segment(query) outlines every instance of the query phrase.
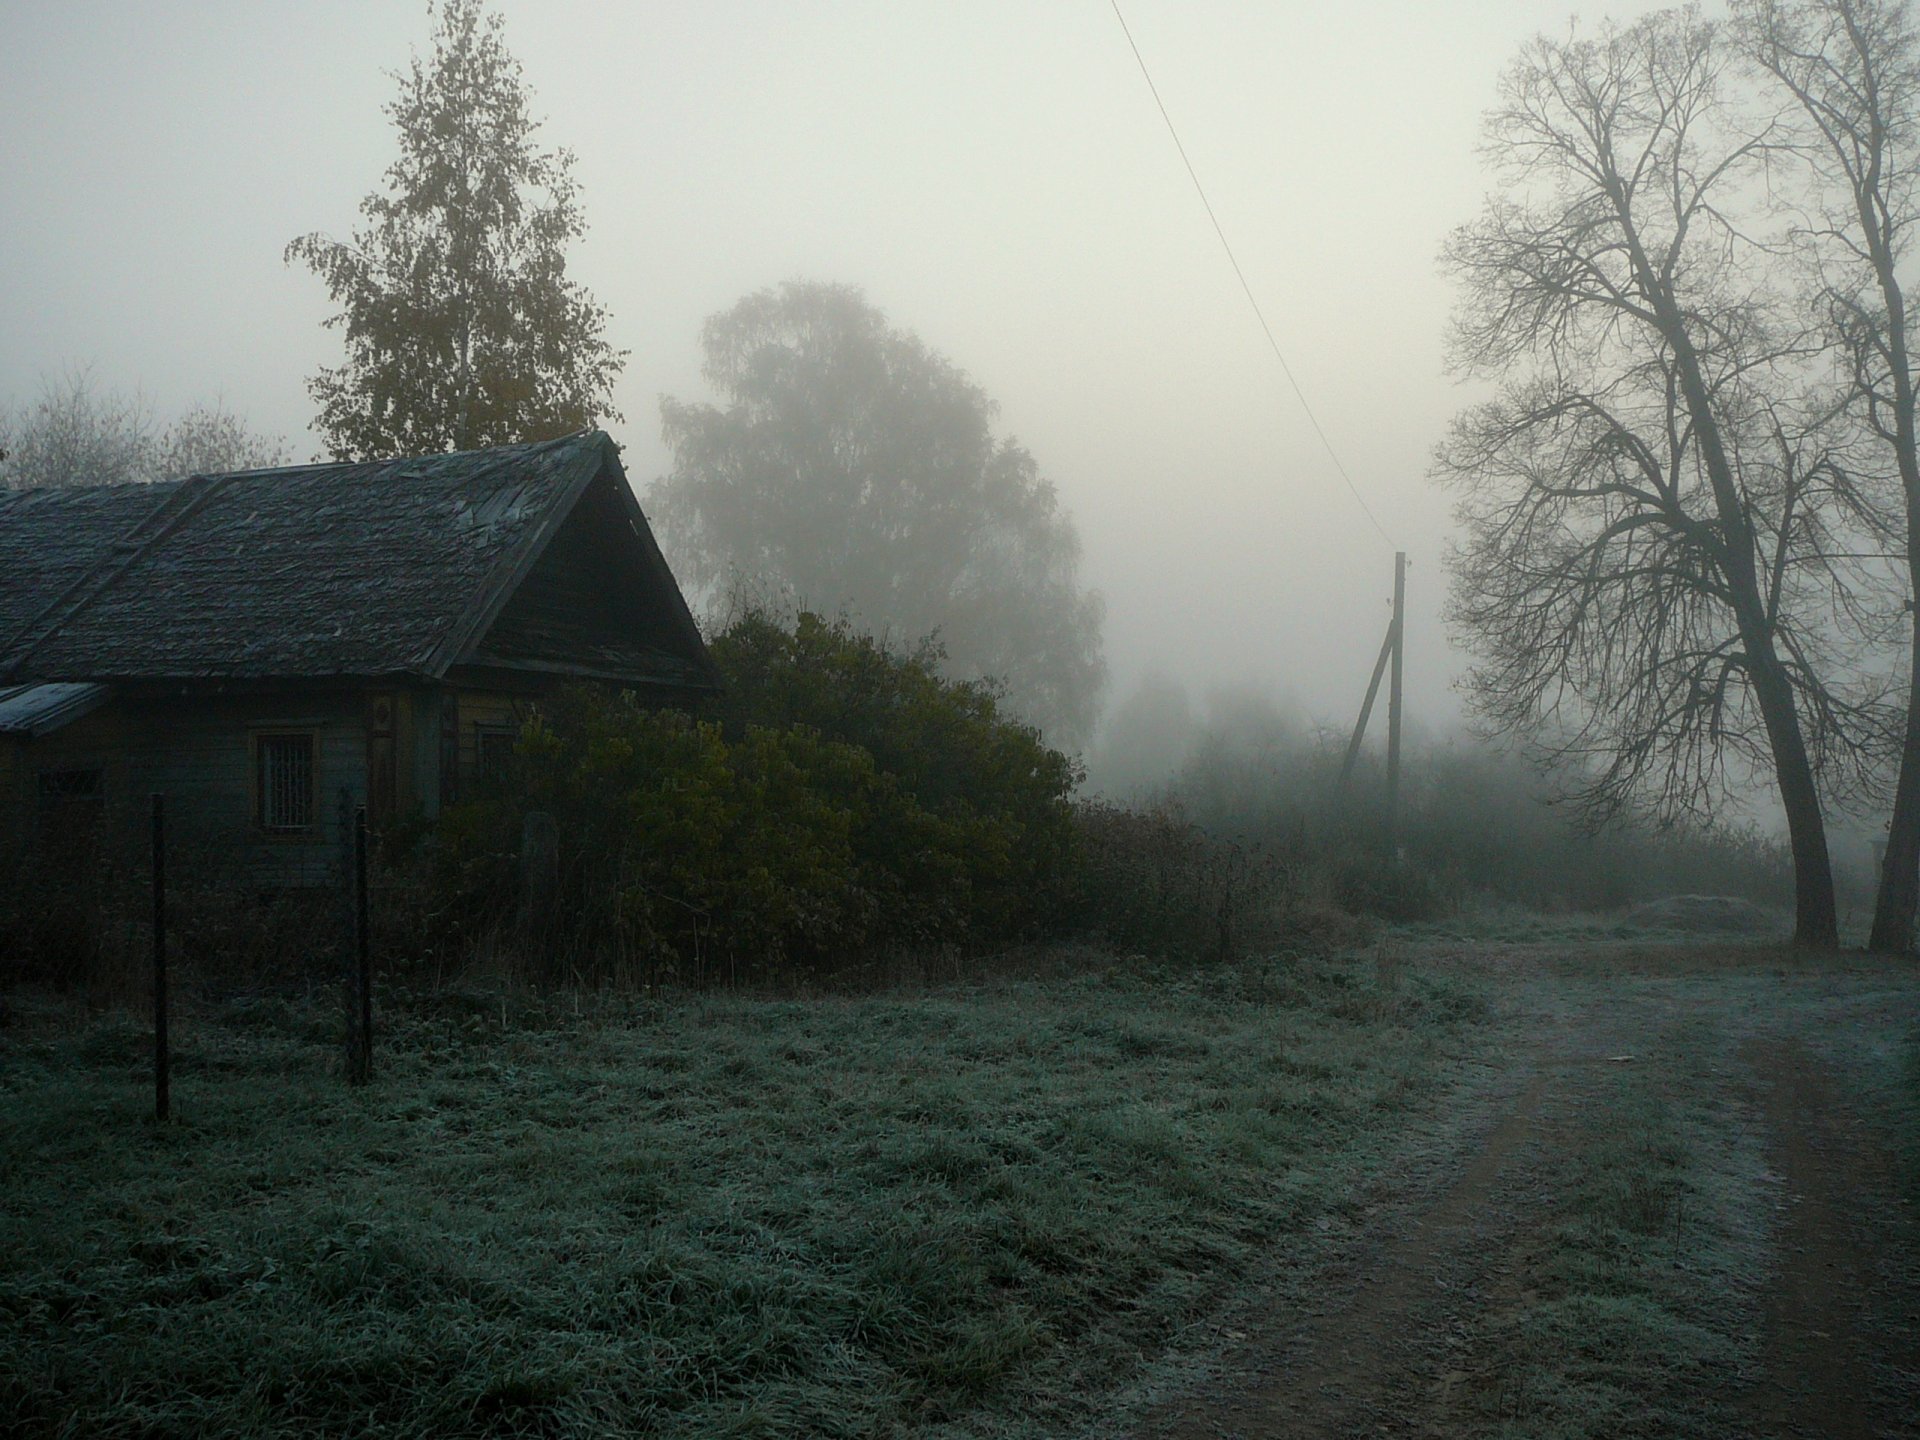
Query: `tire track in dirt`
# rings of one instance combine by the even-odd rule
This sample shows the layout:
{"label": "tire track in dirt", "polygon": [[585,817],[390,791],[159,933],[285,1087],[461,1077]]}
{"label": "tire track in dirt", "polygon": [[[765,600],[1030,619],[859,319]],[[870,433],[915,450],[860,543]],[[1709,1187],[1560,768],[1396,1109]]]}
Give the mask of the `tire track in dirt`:
{"label": "tire track in dirt", "polygon": [[[1574,958],[1563,977],[1544,966],[1510,990],[1510,1022],[1522,1046],[1491,1084],[1459,1097],[1444,1158],[1415,1161],[1369,1210],[1360,1230],[1236,1320],[1238,1347],[1212,1364],[1213,1380],[1159,1400],[1134,1431],[1143,1440],[1314,1440],[1358,1436],[1438,1437],[1484,1433],[1499,1423],[1488,1406],[1529,1364],[1500,1350],[1500,1322],[1535,1302],[1540,1228],[1552,1222],[1583,1139],[1611,1123],[1614,1066],[1625,1065],[1665,1097],[1699,1099],[1687,1124],[1708,1125],[1714,1112],[1744,1116],[1746,1168],[1727,1201],[1755,1247],[1770,1246],[1776,1267],[1751,1293],[1706,1297],[1707,1323],[1756,1341],[1750,1368],[1706,1370],[1685,1383],[1701,1388],[1693,1401],[1650,1375],[1645,1399],[1748,1440],[1920,1436],[1920,1270],[1913,1261],[1920,1232],[1904,1208],[1890,1132],[1848,1106],[1859,1087],[1855,1061],[1814,1050],[1811,1036],[1843,1034],[1852,1018],[1841,982],[1776,961],[1734,961],[1684,950],[1641,957]],[[1793,993],[1775,998],[1751,984],[1764,965],[1769,988],[1789,981]],[[1703,1068],[1679,1063],[1704,1045],[1723,1058]]]}
{"label": "tire track in dirt", "polygon": [[[1408,1378],[1403,1350],[1429,1329],[1424,1316],[1468,1268],[1477,1281],[1486,1255],[1504,1252],[1509,1208],[1491,1204],[1514,1156],[1531,1137],[1551,1076],[1535,1072],[1461,1172],[1398,1236],[1382,1240],[1359,1259],[1360,1278],[1352,1294],[1328,1302],[1319,1324],[1300,1330],[1299,1316],[1249,1320],[1249,1324],[1295,1329],[1291,1342],[1274,1350],[1270,1333],[1232,1358],[1227,1368],[1240,1379],[1209,1394],[1187,1396],[1156,1408],[1138,1433],[1159,1440],[1322,1440],[1362,1433],[1389,1433]],[[1424,1376],[1412,1383],[1431,1388]]]}
{"label": "tire track in dirt", "polygon": [[1783,1222],[1778,1236],[1779,1272],[1764,1301],[1763,1375],[1749,1402],[1749,1412],[1762,1434],[1830,1437],[1834,1440],[1869,1440],[1880,1433],[1868,1413],[1873,1383],[1867,1359],[1874,1347],[1866,1301],[1874,1287],[1854,1225],[1859,1188],[1886,1168],[1843,1117],[1835,1088],[1816,1059],[1795,1039],[1758,1038],[1745,1041],[1741,1054],[1760,1080],[1762,1108],[1769,1134],[1769,1159],[1783,1186]]}

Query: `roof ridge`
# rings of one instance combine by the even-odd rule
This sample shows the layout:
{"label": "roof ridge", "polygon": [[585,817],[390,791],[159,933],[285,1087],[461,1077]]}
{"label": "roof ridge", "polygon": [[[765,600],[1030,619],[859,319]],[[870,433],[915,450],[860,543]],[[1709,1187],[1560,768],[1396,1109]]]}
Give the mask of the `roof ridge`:
{"label": "roof ridge", "polygon": [[526,440],[460,450],[449,450],[363,461],[330,462],[342,466],[391,467],[424,466],[455,459],[486,459],[473,472],[476,476],[486,474],[498,467],[526,461],[529,455],[572,445],[605,433],[590,426],[568,434],[537,440]]}
{"label": "roof ridge", "polygon": [[161,502],[145,513],[122,538],[111,543],[103,557],[58,594],[44,609],[24,626],[0,655],[0,677],[8,676],[67,623],[90,605],[206,503],[231,476],[220,474],[187,477],[177,482]]}
{"label": "roof ridge", "polygon": [[[610,436],[592,430],[438,459],[419,457],[195,476],[97,504],[27,506],[16,524],[0,509],[0,683],[303,679],[354,675],[435,680],[464,663],[582,501],[605,486],[620,493],[632,524],[617,523],[594,500],[593,523],[611,526],[603,546],[619,553],[618,574],[650,575],[655,550]],[[678,625],[670,573],[660,598],[645,584],[642,632],[657,624],[674,655],[698,656],[697,633]],[[627,657],[638,684],[664,680],[663,665]],[[560,647],[582,664],[596,648]],[[628,555],[633,529],[645,553]]]}

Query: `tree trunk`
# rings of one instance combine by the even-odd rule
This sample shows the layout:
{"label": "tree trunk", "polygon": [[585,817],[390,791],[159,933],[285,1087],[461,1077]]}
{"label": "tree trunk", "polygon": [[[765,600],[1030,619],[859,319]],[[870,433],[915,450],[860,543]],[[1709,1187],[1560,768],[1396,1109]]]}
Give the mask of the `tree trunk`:
{"label": "tree trunk", "polygon": [[1753,671],[1754,688],[1768,731],[1781,799],[1787,822],[1795,877],[1795,946],[1831,950],[1838,947],[1837,913],[1831,867],[1820,801],[1791,689],[1774,656],[1769,652]]}
{"label": "tree trunk", "polygon": [[1737,487],[1713,399],[1681,311],[1670,290],[1657,283],[1634,238],[1636,261],[1677,364],[1680,385],[1696,434],[1724,536],[1722,566],[1754,693],[1766,727],[1777,783],[1787,822],[1795,873],[1795,945],[1830,950],[1838,947],[1837,912],[1821,803],[1790,678],[1774,645],[1774,621],[1766,604],[1756,561],[1752,520]]}
{"label": "tree trunk", "polygon": [[[1916,906],[1920,901],[1920,615],[1916,615],[1910,650],[1909,694],[1901,757],[1869,944],[1877,952],[1907,952],[1913,948]],[[1877,278],[1887,307],[1887,351],[1894,392],[1894,448],[1901,475],[1906,509],[1908,571],[1915,595],[1920,598],[1920,438],[1916,434],[1916,398],[1909,365],[1905,298],[1896,274],[1892,249],[1880,241],[1871,211],[1863,208],[1862,215]]]}
{"label": "tree trunk", "polygon": [[1915,689],[1920,687],[1920,617],[1916,617],[1911,648],[1912,677],[1901,758],[1869,943],[1873,951],[1905,953],[1913,950],[1916,910],[1920,905],[1920,704],[1915,704]]}
{"label": "tree trunk", "polygon": [[[1899,0],[1820,0],[1806,11],[1786,12],[1756,1],[1740,8],[1754,55],[1804,110],[1832,169],[1848,186],[1857,236],[1841,238],[1867,264],[1886,310],[1882,330],[1854,339],[1855,389],[1877,410],[1875,363],[1883,364],[1891,390],[1892,434],[1876,416],[1872,426],[1889,441],[1899,469],[1905,502],[1909,580],[1920,597],[1920,436],[1916,432],[1916,395],[1909,355],[1907,302],[1897,264],[1915,224],[1904,191],[1913,165],[1908,136],[1917,105],[1910,55],[1911,35]],[[1920,633],[1917,628],[1911,643],[1908,705],[1900,761],[1870,940],[1874,951],[1911,951],[1920,892]],[[1864,319],[1867,313],[1845,288],[1834,293],[1842,308]],[[1798,29],[1803,20],[1822,35],[1815,55]]]}

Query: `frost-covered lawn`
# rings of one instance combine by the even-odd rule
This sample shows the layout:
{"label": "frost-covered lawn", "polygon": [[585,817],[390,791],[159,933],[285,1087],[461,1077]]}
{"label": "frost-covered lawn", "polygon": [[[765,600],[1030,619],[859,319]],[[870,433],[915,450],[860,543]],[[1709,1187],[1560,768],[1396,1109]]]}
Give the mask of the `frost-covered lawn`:
{"label": "frost-covered lawn", "polygon": [[334,1010],[255,1001],[176,1021],[175,1124],[152,1124],[145,1029],[128,1017],[74,1021],[24,1004],[0,1047],[0,1409],[25,1430],[92,1436],[270,1433],[878,1434],[939,1429],[1050,1433],[1085,1422],[1184,1326],[1214,1309],[1255,1254],[1266,1257],[1354,1195],[1410,1109],[1430,1099],[1479,1031],[1480,1000],[1457,983],[1344,962],[1295,961],[1171,978],[1122,972],[847,999],[690,998],[648,1005],[471,997],[416,1003],[392,1018],[372,1086],[355,1092],[339,1080]]}

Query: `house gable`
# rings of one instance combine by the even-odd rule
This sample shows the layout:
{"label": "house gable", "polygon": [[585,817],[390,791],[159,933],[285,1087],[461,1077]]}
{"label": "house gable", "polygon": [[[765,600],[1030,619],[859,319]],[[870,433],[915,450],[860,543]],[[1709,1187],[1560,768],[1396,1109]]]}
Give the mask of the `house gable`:
{"label": "house gable", "polygon": [[608,464],[593,479],[461,663],[489,669],[562,672],[626,683],[644,683],[693,688],[709,688],[716,680],[696,627],[616,464]]}

